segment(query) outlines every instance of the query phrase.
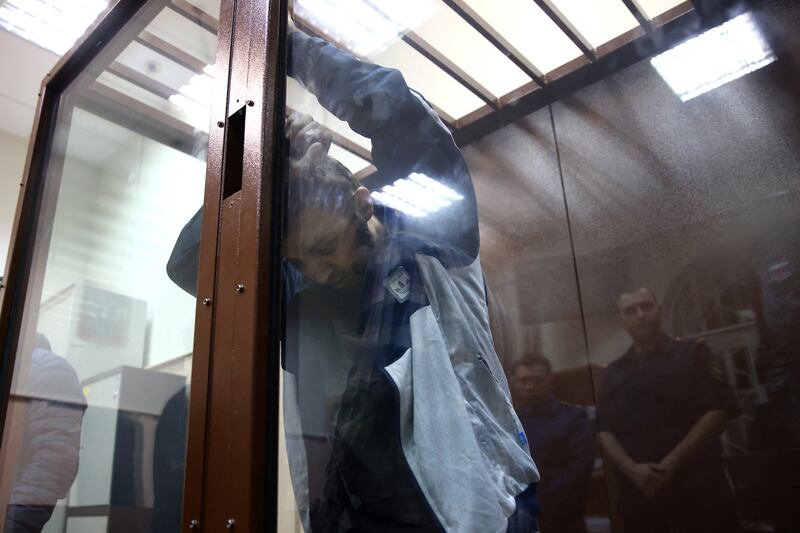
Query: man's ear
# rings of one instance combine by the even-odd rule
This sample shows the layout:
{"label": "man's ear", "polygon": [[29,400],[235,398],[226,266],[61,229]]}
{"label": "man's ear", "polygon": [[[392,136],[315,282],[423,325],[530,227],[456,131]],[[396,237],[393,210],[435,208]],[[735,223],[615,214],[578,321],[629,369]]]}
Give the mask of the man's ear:
{"label": "man's ear", "polygon": [[365,186],[359,186],[354,192],[354,196],[358,212],[366,222],[373,217],[373,202],[370,191]]}

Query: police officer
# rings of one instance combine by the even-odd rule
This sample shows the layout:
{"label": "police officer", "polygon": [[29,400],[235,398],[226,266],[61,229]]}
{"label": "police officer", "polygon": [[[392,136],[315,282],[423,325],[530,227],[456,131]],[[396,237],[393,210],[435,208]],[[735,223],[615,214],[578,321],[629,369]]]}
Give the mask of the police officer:
{"label": "police officer", "polygon": [[660,330],[661,309],[652,290],[640,288],[619,296],[617,303],[619,319],[634,343],[623,356],[609,365],[604,374],[598,401],[599,442],[606,459],[620,476],[618,509],[626,533],[705,533],[738,531],[739,525],[733,498],[724,473],[719,437],[730,419],[739,414],[738,404],[727,382],[721,365],[702,343],[671,339]]}
{"label": "police officer", "polygon": [[800,242],[793,238],[783,242],[770,238],[768,248],[758,253],[755,268],[758,279],[760,305],[757,314],[761,338],[760,365],[768,396],[768,403],[760,409],[752,437],[754,446],[763,449],[777,449],[800,448]]}
{"label": "police officer", "polygon": [[750,436],[751,450],[759,453],[754,456],[760,476],[752,481],[756,491],[762,495],[767,513],[777,533],[796,532],[800,526],[800,511],[796,504],[800,495],[795,474],[800,458],[800,245],[795,235],[780,239],[776,231],[770,231],[754,255],[754,270],[758,281],[757,316],[760,336],[759,367],[768,401],[757,406]]}
{"label": "police officer", "polygon": [[538,489],[538,494],[542,509],[539,521],[541,533],[586,533],[585,512],[589,484],[595,452],[592,424],[586,412],[579,407],[559,401],[553,391],[551,362],[543,356],[529,355],[518,361],[512,367],[510,384],[515,406],[529,440],[532,454],[542,476]]}

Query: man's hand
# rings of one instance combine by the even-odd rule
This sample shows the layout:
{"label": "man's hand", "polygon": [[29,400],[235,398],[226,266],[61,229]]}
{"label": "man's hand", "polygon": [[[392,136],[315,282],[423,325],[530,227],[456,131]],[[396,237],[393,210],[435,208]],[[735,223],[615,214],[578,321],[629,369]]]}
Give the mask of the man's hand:
{"label": "man's hand", "polygon": [[325,154],[329,150],[331,142],[331,137],[329,133],[325,132],[320,124],[314,121],[310,115],[298,113],[294,112],[286,120],[286,136],[289,143],[290,151],[290,157],[297,159],[302,158],[314,144],[319,143],[324,150]]}
{"label": "man's hand", "polygon": [[658,464],[659,468],[663,471],[668,481],[671,482],[674,477],[676,472],[678,469],[678,463],[677,458],[671,454],[666,457]]}
{"label": "man's hand", "polygon": [[635,463],[625,469],[625,474],[638,490],[647,498],[651,498],[666,487],[669,482],[668,472],[659,465],[652,463]]}
{"label": "man's hand", "polygon": [[289,144],[290,158],[290,172],[296,176],[308,175],[315,167],[320,165],[326,158],[331,142],[331,136],[307,114],[292,113],[286,120],[286,137]]}

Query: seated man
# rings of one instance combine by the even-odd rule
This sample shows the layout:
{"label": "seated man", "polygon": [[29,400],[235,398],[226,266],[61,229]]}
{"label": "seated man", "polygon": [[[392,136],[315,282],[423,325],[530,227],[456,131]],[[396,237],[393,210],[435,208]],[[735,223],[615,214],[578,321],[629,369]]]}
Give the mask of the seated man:
{"label": "seated man", "polygon": [[[381,183],[406,180],[397,185],[414,191],[421,208],[381,195],[372,196],[341,163],[327,156],[329,141],[308,117],[293,117],[286,126],[291,148],[285,232],[285,297],[289,303],[310,288],[328,287],[338,290],[357,308],[349,333],[349,349],[329,350],[345,367],[328,435],[329,455],[320,488],[309,487],[309,480],[321,477],[312,467],[310,438],[295,449],[288,427],[298,424],[305,435],[310,423],[305,406],[320,399],[292,391],[291,382],[304,369],[320,368],[303,362],[320,355],[301,349],[288,337],[284,349],[287,384],[284,402],[299,409],[286,411],[287,443],[296,496],[307,532],[362,531],[535,532],[537,470],[530,456],[524,431],[512,408],[508,386],[492,344],[483,277],[478,257],[479,241],[476,201],[469,172],[452,136],[422,97],[408,88],[400,72],[360,61],[323,41],[294,31],[289,38],[289,74],[315,95],[321,104],[357,132],[371,139],[373,160]],[[199,216],[183,230],[169,267],[170,275],[188,290],[194,290],[192,247],[181,244],[199,233]],[[336,321],[336,306],[315,310]],[[289,314],[286,329],[294,328]]]}

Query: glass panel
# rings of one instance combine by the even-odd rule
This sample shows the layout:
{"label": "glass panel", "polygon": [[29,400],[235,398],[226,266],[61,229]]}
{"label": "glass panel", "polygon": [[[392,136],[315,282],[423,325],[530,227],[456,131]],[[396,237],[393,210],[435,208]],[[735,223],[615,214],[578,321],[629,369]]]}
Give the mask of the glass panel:
{"label": "glass panel", "polygon": [[[415,85],[421,62],[405,63],[398,72],[381,55],[402,45],[395,29],[371,38],[385,47],[366,64],[346,50],[296,30],[291,33],[287,91],[301,84],[310,96],[292,100],[292,113],[287,122],[289,169],[283,256],[285,331],[282,346],[282,430],[278,531],[382,531],[533,532],[536,516],[533,486],[542,471],[550,478],[539,486],[552,531],[585,523],[587,511],[595,522],[608,524],[607,498],[594,447],[593,397],[551,119],[547,114],[525,118],[462,149],[426,100],[428,87],[443,94],[431,79]],[[334,129],[316,102],[369,141],[375,172],[359,180],[339,164],[326,129]],[[303,24],[325,18],[307,8]]]}
{"label": "glass panel", "polygon": [[[598,416],[602,441],[612,480],[612,505],[625,531],[796,531],[800,522],[796,476],[800,462],[800,304],[800,130],[797,119],[800,106],[796,85],[800,44],[795,36],[800,7],[796,2],[768,3],[734,23],[695,39],[693,44],[671,51],[671,70],[658,61],[642,61],[553,105],[570,213],[592,363],[606,367],[599,385]],[[747,60],[772,56],[770,61]]]}
{"label": "glass panel", "polygon": [[621,0],[547,0],[576,31],[592,47],[596,49],[614,39],[640,26],[636,20]]}
{"label": "glass panel", "polygon": [[508,0],[504,3],[491,0],[465,0],[468,5],[475,10],[496,30],[502,35],[534,65],[540,72],[547,74],[581,56],[581,51],[535,3],[529,0]]}
{"label": "glass panel", "polygon": [[[33,263],[3,445],[0,521],[6,531],[85,532],[176,532],[180,530],[188,384],[191,373],[195,299],[167,277],[184,258],[182,249],[172,250],[178,234],[203,200],[211,76],[217,40],[212,17],[193,10],[193,19],[160,2],[146,5],[107,45],[104,53],[64,91],[49,161]],[[195,292],[191,280],[178,280],[185,289]]]}
{"label": "glass panel", "polygon": [[415,87],[424,92],[431,103],[444,120],[451,123],[486,105],[481,99],[433,63],[426,59],[403,41],[396,41],[380,51],[370,56],[370,60],[378,64],[398,69],[404,73],[410,86]]}
{"label": "glass panel", "polygon": [[414,31],[421,38],[450,59],[458,66],[484,87],[496,98],[502,97],[530,81],[529,77],[515,65],[502,53],[452,10],[438,0],[435,5],[439,7],[435,14],[418,26]]}
{"label": "glass panel", "polygon": [[324,37],[341,48],[348,50],[357,57],[400,70],[406,74],[408,83],[423,93],[444,120],[451,123],[485,105],[482,100],[405,42],[397,38],[400,32],[415,30],[442,11],[449,10],[437,0],[416,0],[402,4],[385,1],[350,0],[345,2],[334,2],[330,0],[299,0],[293,4],[293,12],[298,25],[311,34]]}
{"label": "glass panel", "polygon": [[686,0],[634,0],[638,7],[646,17],[652,20],[665,13],[679,6],[686,6],[687,11],[692,8]]}

